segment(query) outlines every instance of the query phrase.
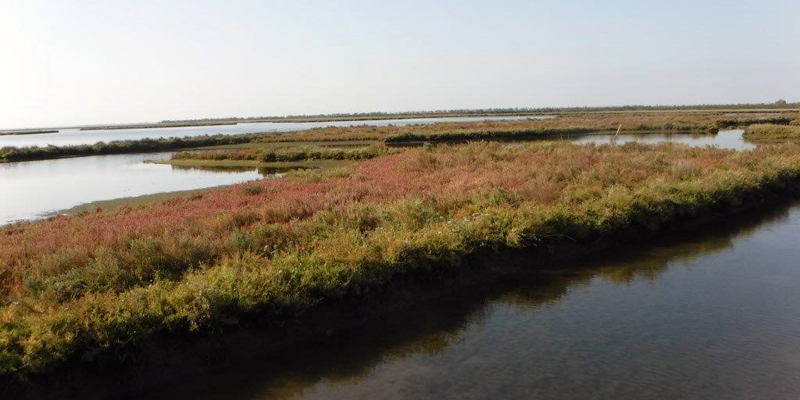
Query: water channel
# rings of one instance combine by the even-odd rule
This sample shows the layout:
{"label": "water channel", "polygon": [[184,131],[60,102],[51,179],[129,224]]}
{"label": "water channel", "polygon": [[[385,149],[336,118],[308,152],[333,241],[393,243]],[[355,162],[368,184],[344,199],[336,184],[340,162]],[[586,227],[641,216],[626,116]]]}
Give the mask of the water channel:
{"label": "water channel", "polygon": [[284,399],[622,399],[800,399],[800,246],[800,205],[775,207],[642,243],[587,256],[576,261],[532,265],[530,273],[465,289],[362,325],[340,335],[313,342],[208,376],[165,386],[137,398],[158,399],[186,398],[239,400]]}

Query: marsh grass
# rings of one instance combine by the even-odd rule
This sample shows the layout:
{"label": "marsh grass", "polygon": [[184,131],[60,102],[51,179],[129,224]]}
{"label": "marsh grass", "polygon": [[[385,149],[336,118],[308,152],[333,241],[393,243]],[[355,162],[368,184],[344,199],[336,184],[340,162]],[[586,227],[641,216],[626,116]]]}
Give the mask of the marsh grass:
{"label": "marsh grass", "polygon": [[762,124],[757,124],[746,127],[743,137],[753,140],[795,140],[800,139],[800,126],[794,124],[788,125]]}
{"label": "marsh grass", "polygon": [[267,134],[256,141],[262,142],[301,141],[330,141],[379,140],[389,143],[397,143],[427,141],[504,140],[524,138],[551,137],[602,131],[637,131],[715,133],[721,129],[743,126],[754,123],[767,123],[786,124],[798,116],[798,112],[770,113],[753,113],[695,112],[685,111],[683,112],[642,112],[565,114],[553,119],[542,120],[538,119],[503,120],[468,122],[444,122],[432,124],[419,124],[400,126],[368,126],[334,127],[311,129],[290,134]]}
{"label": "marsh grass", "polygon": [[180,138],[175,137],[169,138],[133,140],[103,142],[99,142],[93,145],[87,145],[31,147],[6,147],[0,148],[0,161],[6,162],[39,160],[66,157],[134,153],[141,152],[164,151],[187,148],[216,145],[230,145],[250,142],[254,138],[253,134],[235,135],[208,135]]}
{"label": "marsh grass", "polygon": [[184,152],[172,154],[171,160],[212,160],[216,161],[229,160],[239,160],[256,161],[264,163],[281,162],[290,162],[312,160],[363,160],[398,152],[398,151],[379,144],[367,147],[351,149],[343,148],[334,148],[319,146],[296,146],[285,148],[253,149],[238,149]]}
{"label": "marsh grass", "polygon": [[[36,160],[64,157],[174,150],[210,146],[243,146],[262,149],[264,157],[275,159],[297,157],[304,158],[325,157],[345,159],[367,159],[372,150],[360,152],[336,151],[322,147],[348,143],[380,142],[373,148],[381,148],[379,143],[400,144],[411,142],[441,142],[487,140],[512,140],[530,138],[543,138],[602,131],[615,131],[621,126],[621,131],[683,132],[714,133],[721,129],[744,126],[751,124],[788,124],[800,116],[796,111],[746,112],[696,111],[687,110],[672,112],[635,112],[569,113],[548,120],[530,119],[464,122],[445,122],[399,126],[374,126],[370,125],[320,128],[288,133],[259,133],[236,135],[221,135],[178,138],[147,139],[127,141],[99,142],[93,145],[32,147],[17,148],[7,147],[0,149],[0,162]],[[240,155],[226,152],[226,156],[250,157],[254,153],[243,149]]]}
{"label": "marsh grass", "polygon": [[778,145],[741,153],[713,148],[698,149],[675,144],[603,146],[556,143],[476,143],[460,146],[427,146],[371,159],[349,167],[325,171],[299,171],[287,174],[286,179],[252,182],[133,208],[55,217],[49,220],[8,226],[0,229],[0,373],[4,375],[46,372],[76,358],[90,359],[100,354],[126,355],[125,349],[147,341],[155,334],[178,335],[196,331],[213,332],[247,316],[257,316],[263,323],[274,324],[317,306],[381,291],[400,279],[420,276],[444,278],[460,268],[465,257],[487,249],[524,248],[560,240],[589,243],[632,229],[658,230],[678,220],[696,219],[711,211],[737,206],[796,185],[800,176],[800,146]]}

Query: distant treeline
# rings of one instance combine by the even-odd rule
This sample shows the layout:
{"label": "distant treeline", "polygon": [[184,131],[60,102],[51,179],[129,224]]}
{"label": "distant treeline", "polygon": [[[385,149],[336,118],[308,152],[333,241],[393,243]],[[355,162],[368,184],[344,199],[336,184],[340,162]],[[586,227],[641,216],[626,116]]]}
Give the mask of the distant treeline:
{"label": "distant treeline", "polygon": [[280,116],[234,117],[174,120],[165,120],[160,122],[164,124],[179,123],[219,122],[247,121],[251,122],[262,121],[289,121],[344,120],[385,119],[396,118],[400,119],[434,117],[502,116],[519,115],[592,112],[656,111],[672,111],[699,110],[703,111],[718,110],[779,110],[800,108],[800,102],[787,102],[780,100],[773,103],[708,104],[688,105],[636,105],[612,106],[521,108],[454,109],[421,111],[389,112],[335,113],[325,114],[304,114]]}
{"label": "distant treeline", "polygon": [[230,125],[236,125],[236,122],[226,121],[202,121],[180,122],[165,122],[146,124],[110,125],[83,127],[79,130],[110,130],[133,129],[169,128],[182,127],[207,126]]}
{"label": "distant treeline", "polygon": [[229,145],[251,142],[259,134],[224,135],[219,134],[217,135],[208,135],[180,138],[172,137],[168,138],[148,139],[101,142],[91,145],[51,146],[40,147],[36,146],[19,148],[13,147],[6,147],[0,148],[0,161],[6,162],[39,160],[66,157],[115,154],[161,151],[167,151],[177,149],[217,145]]}
{"label": "distant treeline", "polygon": [[26,129],[24,130],[14,130],[0,131],[0,135],[18,135],[35,134],[56,133],[60,131],[53,129]]}
{"label": "distant treeline", "polygon": [[[800,113],[792,111],[777,113],[749,112],[712,112],[643,112],[567,113],[552,119],[514,119],[495,121],[441,122],[433,124],[389,125],[385,126],[363,125],[357,126],[313,128],[288,134],[275,132],[171,138],[102,142],[93,145],[32,147],[22,148],[7,147],[0,149],[0,161],[18,161],[47,159],[63,157],[173,150],[196,147],[237,144],[252,142],[297,142],[365,140],[382,141],[388,144],[406,144],[410,142],[431,142],[522,139],[535,136],[539,137],[576,134],[603,131],[659,131],[715,133],[719,130],[756,124],[772,124],[787,125],[800,119]],[[303,157],[315,157],[318,155],[307,155]]]}

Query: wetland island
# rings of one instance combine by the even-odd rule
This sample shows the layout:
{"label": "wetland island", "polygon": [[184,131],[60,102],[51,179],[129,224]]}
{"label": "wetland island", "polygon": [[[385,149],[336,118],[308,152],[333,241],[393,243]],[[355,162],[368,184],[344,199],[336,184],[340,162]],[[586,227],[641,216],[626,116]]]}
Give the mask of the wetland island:
{"label": "wetland island", "polygon": [[0,400],[506,399],[599,400],[794,400],[800,398],[800,100],[798,1],[603,2],[262,2],[245,0],[194,2],[76,2],[0,1],[0,34],[9,62],[0,62]]}

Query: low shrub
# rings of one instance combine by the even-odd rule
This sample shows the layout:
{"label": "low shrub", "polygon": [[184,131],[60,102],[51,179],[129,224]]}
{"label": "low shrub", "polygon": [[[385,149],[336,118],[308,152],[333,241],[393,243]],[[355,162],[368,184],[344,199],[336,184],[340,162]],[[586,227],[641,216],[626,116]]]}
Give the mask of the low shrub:
{"label": "low shrub", "polygon": [[559,240],[587,243],[632,230],[653,230],[715,210],[726,210],[796,186],[800,180],[800,146],[785,144],[738,152],[713,148],[692,148],[678,144],[605,146],[546,143],[522,144],[475,143],[467,145],[420,148],[374,158],[340,171],[306,171],[290,174],[285,178],[251,182],[149,205],[0,227],[0,375],[36,373],[52,370],[71,360],[103,353],[124,356],[126,348],[148,341],[155,334],[181,335],[193,331],[213,332],[242,316],[259,316],[267,323],[277,323],[318,305],[379,291],[399,280],[418,276],[445,277],[460,268],[463,259],[484,249],[521,248]]}

